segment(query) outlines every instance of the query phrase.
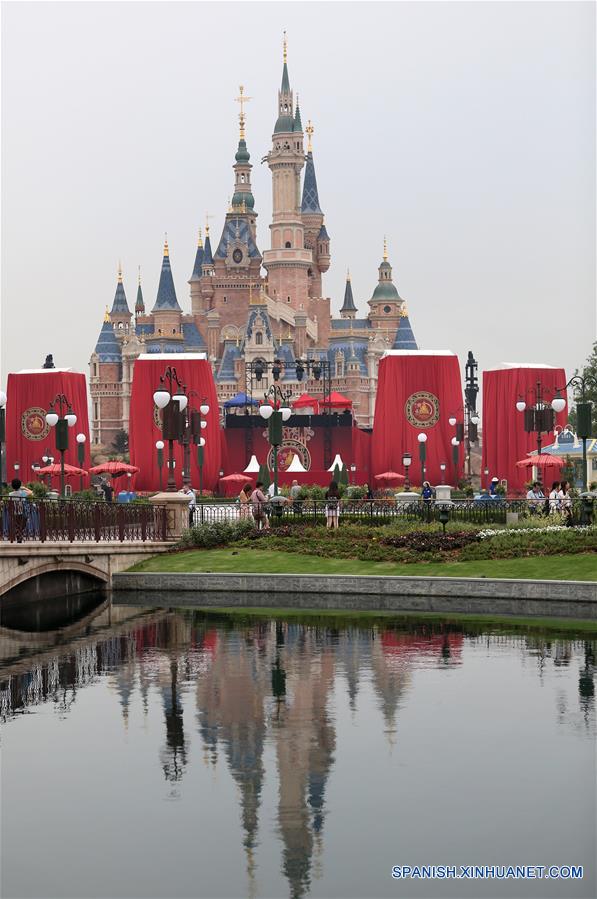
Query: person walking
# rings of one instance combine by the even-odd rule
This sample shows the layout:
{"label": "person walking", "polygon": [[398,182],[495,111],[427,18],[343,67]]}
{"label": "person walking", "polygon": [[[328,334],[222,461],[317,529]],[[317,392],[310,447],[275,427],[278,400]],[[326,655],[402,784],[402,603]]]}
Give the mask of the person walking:
{"label": "person walking", "polygon": [[239,502],[240,506],[239,511],[239,516],[241,520],[247,520],[250,516],[250,508],[252,486],[249,482],[241,490],[239,496]]}
{"label": "person walking", "polygon": [[497,490],[499,484],[499,480],[497,477],[493,477],[490,483],[489,490],[489,494],[493,497],[498,495]]}
{"label": "person walking", "polygon": [[537,482],[533,482],[527,494],[527,500],[529,504],[529,510],[531,515],[538,515],[545,498],[543,491],[540,484]]}
{"label": "person walking", "polygon": [[573,509],[572,498],[570,494],[570,488],[567,481],[563,480],[560,484],[560,489],[558,492],[558,499],[560,503],[560,508],[564,521],[565,525],[569,527],[573,525]]}
{"label": "person walking", "polygon": [[338,485],[336,481],[332,480],[325,495],[326,503],[325,509],[326,515],[326,529],[338,529],[339,525],[339,517],[340,495]]}
{"label": "person walking", "polygon": [[194,524],[194,515],[196,507],[196,493],[190,485],[186,485],[180,492],[185,495],[188,499],[189,503],[188,507],[189,517],[189,528],[192,528]]}
{"label": "person walking", "polygon": [[258,529],[269,529],[269,521],[265,512],[267,501],[268,501],[262,489],[264,485],[262,481],[257,481],[256,486],[251,495],[250,499],[253,518]]}
{"label": "person walking", "polygon": [[559,496],[560,482],[556,481],[552,483],[552,488],[549,494],[549,514],[556,514],[560,509],[560,500]]}
{"label": "person walking", "polygon": [[111,484],[104,478],[101,483],[101,489],[104,496],[105,502],[111,503],[113,499],[113,488]]}
{"label": "person walking", "polygon": [[292,484],[290,490],[290,498],[292,502],[293,506],[293,510],[294,514],[299,514],[301,510],[301,504],[299,498],[301,488],[296,479],[291,482]]}
{"label": "person walking", "polygon": [[28,509],[29,505],[27,501],[33,494],[29,488],[23,486],[20,479],[14,478],[11,482],[12,489],[8,495],[10,500],[12,501],[8,509],[8,529],[10,532],[10,523],[11,519],[17,543],[22,543],[24,534],[27,530]]}

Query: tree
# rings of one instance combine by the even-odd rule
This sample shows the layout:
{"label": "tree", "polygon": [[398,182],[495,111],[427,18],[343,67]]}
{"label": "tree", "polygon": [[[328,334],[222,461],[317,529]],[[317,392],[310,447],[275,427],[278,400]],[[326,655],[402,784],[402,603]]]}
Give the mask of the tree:
{"label": "tree", "polygon": [[339,483],[345,486],[349,486],[349,477],[346,465],[347,464],[343,463],[342,468],[340,472],[340,478]]}
{"label": "tree", "polygon": [[122,428],[121,430],[117,431],[112,442],[112,448],[119,454],[123,455],[127,453],[129,448],[129,443],[128,432]]}
{"label": "tree", "polygon": [[333,479],[338,485],[340,482],[340,469],[337,463],[334,467],[333,474]]}
{"label": "tree", "polygon": [[[592,403],[592,436],[597,435],[597,341],[593,345],[591,353],[587,359],[582,371],[575,370],[575,375],[579,374],[588,379],[585,391],[585,401]],[[570,424],[576,431],[577,425],[576,404],[570,406],[568,418]],[[579,391],[574,391],[574,401],[580,401],[581,395]]]}
{"label": "tree", "polygon": [[262,482],[266,490],[268,489],[271,483],[270,473],[267,464],[263,463],[259,469],[258,476],[258,480]]}

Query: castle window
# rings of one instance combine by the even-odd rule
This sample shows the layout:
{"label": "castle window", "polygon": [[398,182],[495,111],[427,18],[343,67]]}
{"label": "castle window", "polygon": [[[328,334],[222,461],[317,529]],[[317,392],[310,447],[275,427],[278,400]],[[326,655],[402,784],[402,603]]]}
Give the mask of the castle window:
{"label": "castle window", "polygon": [[121,322],[118,323],[118,328],[121,329],[123,329],[123,323]]}
{"label": "castle window", "polygon": [[262,345],[263,343],[263,336],[262,332],[256,332],[255,337],[255,341],[257,345]]}
{"label": "castle window", "polygon": [[287,296],[287,302],[290,303],[291,301],[291,297],[289,296]]}
{"label": "castle window", "polygon": [[99,418],[99,406],[98,402],[94,402],[94,417],[97,421]]}
{"label": "castle window", "polygon": [[93,367],[94,369],[94,377],[98,377],[98,364],[96,363],[95,362]]}
{"label": "castle window", "polygon": [[383,309],[384,313],[388,314],[392,311],[390,306],[388,305],[387,305],[383,307]]}
{"label": "castle window", "polygon": [[223,299],[223,303],[227,303],[227,296],[224,296]]}
{"label": "castle window", "polygon": [[245,183],[245,175],[243,174],[241,174],[241,183]]}
{"label": "castle window", "polygon": [[285,244],[285,248],[291,248],[291,244],[288,240]]}

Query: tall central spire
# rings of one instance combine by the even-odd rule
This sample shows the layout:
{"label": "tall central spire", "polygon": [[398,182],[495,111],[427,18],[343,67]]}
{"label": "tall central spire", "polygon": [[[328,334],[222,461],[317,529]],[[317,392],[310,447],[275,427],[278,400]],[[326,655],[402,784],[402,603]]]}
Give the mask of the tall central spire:
{"label": "tall central spire", "polygon": [[287,47],[286,34],[284,31],[283,54],[283,67],[281,87],[278,93],[278,118],[275,125],[274,133],[292,133],[294,129],[293,94],[290,85],[287,62]]}

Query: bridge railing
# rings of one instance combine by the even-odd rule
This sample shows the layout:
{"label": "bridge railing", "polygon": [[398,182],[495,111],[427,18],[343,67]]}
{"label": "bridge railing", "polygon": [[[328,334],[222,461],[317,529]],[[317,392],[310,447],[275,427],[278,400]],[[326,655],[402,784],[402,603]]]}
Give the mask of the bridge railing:
{"label": "bridge railing", "polygon": [[34,501],[18,498],[0,499],[0,538],[11,543],[34,541],[96,542],[111,541],[121,542],[138,541],[165,541],[167,537],[167,513],[165,507],[148,504],[114,504],[105,502],[49,501]]}

